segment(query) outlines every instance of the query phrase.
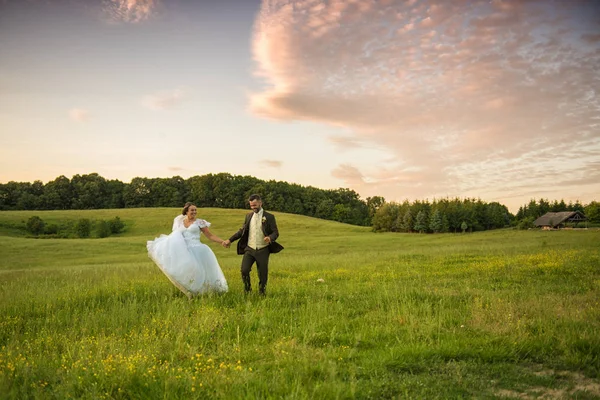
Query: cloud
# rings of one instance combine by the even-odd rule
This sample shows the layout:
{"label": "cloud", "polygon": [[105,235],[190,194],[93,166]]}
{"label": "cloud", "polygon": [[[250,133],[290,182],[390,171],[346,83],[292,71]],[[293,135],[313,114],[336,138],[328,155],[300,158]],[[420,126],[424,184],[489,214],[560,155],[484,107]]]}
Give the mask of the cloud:
{"label": "cloud", "polygon": [[174,166],[170,166],[172,167],[168,167],[168,170],[173,172],[177,172],[184,171],[185,169],[185,168]]}
{"label": "cloud", "polygon": [[274,160],[262,160],[258,163],[264,167],[273,168],[279,168],[283,165],[282,161]]}
{"label": "cloud", "polygon": [[585,41],[591,43],[589,44],[594,44],[600,42],[600,33],[595,33],[597,34],[583,34],[581,38]]}
{"label": "cloud", "polygon": [[329,141],[340,148],[345,149],[352,149],[361,148],[362,144],[355,139],[357,138],[344,136],[335,135],[328,137]]}
{"label": "cloud", "polygon": [[144,106],[153,110],[167,110],[175,108],[185,100],[188,94],[183,88],[179,88],[169,91],[164,91],[160,92],[150,95],[146,96],[142,99],[142,103]]}
{"label": "cloud", "polygon": [[333,176],[343,181],[347,184],[352,186],[353,185],[360,184],[364,183],[364,178],[362,174],[358,169],[351,165],[347,164],[341,164],[331,172],[332,176]]}
{"label": "cloud", "polygon": [[69,110],[68,114],[71,119],[77,122],[85,122],[89,120],[90,115],[88,110],[76,108],[74,108]]}
{"label": "cloud", "polygon": [[154,15],[159,4],[159,0],[102,0],[103,13],[109,21],[113,22],[138,23],[149,19]]}
{"label": "cloud", "polygon": [[[436,0],[407,1],[397,0],[362,2],[338,1],[264,0],[254,26],[252,49],[256,66],[255,73],[264,85],[264,89],[249,96],[249,108],[256,116],[279,120],[309,120],[344,128],[351,135],[329,139],[343,148],[374,145],[388,150],[389,158],[374,166],[343,165],[332,171],[332,175],[365,191],[384,190],[391,198],[450,195],[471,195],[490,190],[492,184],[498,193],[504,190],[521,190],[515,183],[542,190],[553,187],[557,177],[580,172],[594,159],[600,159],[600,68],[600,34],[592,2],[548,2],[541,0],[448,1]],[[530,175],[526,171],[538,171],[540,154],[549,159],[542,164],[553,174]],[[594,175],[588,184],[600,186],[600,178]]]}

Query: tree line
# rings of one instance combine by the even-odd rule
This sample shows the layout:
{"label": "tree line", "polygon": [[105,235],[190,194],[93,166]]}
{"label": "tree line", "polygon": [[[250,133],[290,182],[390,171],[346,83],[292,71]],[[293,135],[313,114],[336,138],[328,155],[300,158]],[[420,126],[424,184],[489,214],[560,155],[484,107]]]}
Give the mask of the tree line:
{"label": "tree line", "polygon": [[48,224],[38,216],[34,215],[28,219],[25,225],[25,229],[28,233],[37,237],[66,238],[87,238],[93,236],[99,238],[104,238],[114,234],[119,234],[125,230],[125,223],[117,216],[110,220],[91,220],[86,218],[82,218],[76,221],[64,221],[60,223],[52,223]]}
{"label": "tree line", "polygon": [[596,201],[592,201],[586,205],[581,204],[578,200],[574,202],[565,203],[564,199],[551,201],[547,199],[541,198],[538,200],[532,199],[526,204],[520,207],[515,217],[516,223],[520,228],[528,228],[533,227],[533,222],[538,218],[549,212],[579,211],[585,215],[588,221],[594,224],[600,224],[600,203]]}
{"label": "tree line", "polygon": [[582,211],[591,222],[600,223],[600,203],[593,201],[585,206],[578,202],[550,201],[546,199],[533,200],[520,208],[516,216],[512,215],[505,206],[497,202],[486,203],[480,199],[470,198],[448,198],[409,202],[386,202],[382,196],[367,197],[364,201],[355,191],[345,188],[329,190],[272,180],[266,181],[250,176],[239,176],[223,173],[194,176],[187,179],[177,176],[166,178],[133,178],[130,183],[106,179],[96,173],[75,175],[70,179],[62,175],[44,184],[40,181],[32,182],[10,182],[0,185],[0,210],[56,210],[79,209],[105,209],[151,207],[180,207],[189,200],[201,207],[211,207],[241,209],[248,208],[247,199],[251,193],[260,193],[269,210],[303,215],[357,225],[372,226],[374,231],[433,233],[489,230],[510,226],[516,226],[524,229],[532,226],[534,220],[549,211]]}
{"label": "tree line", "polygon": [[516,215],[512,215],[505,206],[497,202],[487,203],[475,198],[455,199],[444,198],[433,202],[425,201],[417,201],[410,203],[407,199],[402,203],[391,202],[382,204],[375,213],[372,220],[373,231],[434,233],[476,231],[495,229],[512,226],[521,229],[534,228],[533,222],[538,218],[548,212],[579,211],[585,215],[589,222],[600,224],[600,202],[592,201],[585,206],[578,201],[566,203],[562,200],[551,202],[547,199],[533,200],[521,207]]}
{"label": "tree line", "polygon": [[298,214],[357,225],[369,226],[374,211],[369,209],[371,200],[363,201],[355,191],[343,188],[332,190],[327,190],[279,181],[267,181],[249,176],[235,176],[227,173],[209,174],[185,179],[179,176],[167,178],[154,178],[134,177],[129,184],[116,180],[108,180],[96,173],[81,175],[75,175],[70,179],[62,175],[44,184],[40,181],[32,182],[10,182],[0,185],[0,210],[58,210],[81,209],[105,209],[151,207],[182,207],[185,202],[192,201],[199,207],[240,208],[248,208],[247,199],[251,193],[260,193],[268,210]]}
{"label": "tree line", "polygon": [[512,217],[506,206],[496,202],[486,203],[479,199],[466,198],[462,199],[456,198],[452,199],[444,198],[438,200],[434,199],[431,203],[427,200],[423,201],[418,200],[411,203],[407,200],[401,203],[393,202],[384,203],[375,213],[372,222],[373,230],[378,231],[435,233],[477,231],[501,228],[510,224]]}

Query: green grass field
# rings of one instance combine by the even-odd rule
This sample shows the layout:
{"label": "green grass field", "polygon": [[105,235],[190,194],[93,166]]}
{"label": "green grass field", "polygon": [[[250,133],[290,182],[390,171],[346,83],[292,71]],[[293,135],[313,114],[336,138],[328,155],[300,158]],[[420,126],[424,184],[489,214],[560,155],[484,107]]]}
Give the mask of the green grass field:
{"label": "green grass field", "polygon": [[[374,234],[369,229],[299,216],[276,213],[284,251],[271,257],[268,296],[244,296],[239,270],[241,256],[211,243],[228,280],[230,293],[206,295],[189,300],[173,286],[147,256],[145,243],[161,233],[168,233],[177,209],[129,209],[84,211],[0,212],[0,398],[15,399],[113,398],[118,399],[246,398],[320,399],[343,398],[572,398],[583,399],[600,398],[600,231],[527,231],[505,230],[471,234]],[[103,239],[38,239],[27,237],[21,227],[34,214],[51,223],[81,218],[108,219],[118,216],[128,225],[125,233]],[[243,223],[244,210],[199,209],[199,216],[213,222],[212,231],[225,239]]]}

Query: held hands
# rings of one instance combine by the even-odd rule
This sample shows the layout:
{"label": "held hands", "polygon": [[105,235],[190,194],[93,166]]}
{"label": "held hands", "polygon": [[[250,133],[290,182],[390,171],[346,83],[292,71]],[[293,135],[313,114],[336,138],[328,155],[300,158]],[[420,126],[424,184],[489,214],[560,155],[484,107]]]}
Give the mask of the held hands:
{"label": "held hands", "polygon": [[[229,239],[221,242],[221,245],[225,248],[230,248],[231,244],[231,242]],[[267,236],[263,239],[266,244],[270,244],[271,242],[271,238],[268,236]]]}

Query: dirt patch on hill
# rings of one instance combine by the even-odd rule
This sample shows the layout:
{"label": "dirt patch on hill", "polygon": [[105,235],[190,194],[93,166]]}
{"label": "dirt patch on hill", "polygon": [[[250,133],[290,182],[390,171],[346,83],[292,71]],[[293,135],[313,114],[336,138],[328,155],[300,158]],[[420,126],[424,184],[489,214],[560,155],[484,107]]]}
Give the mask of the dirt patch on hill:
{"label": "dirt patch on hill", "polygon": [[495,392],[496,396],[503,397],[525,399],[561,399],[572,398],[579,394],[580,395],[585,394],[600,398],[600,382],[589,378],[580,373],[568,371],[557,371],[550,369],[540,369],[533,372],[534,375],[542,377],[554,377],[565,383],[563,388],[532,387],[520,392],[515,390],[501,389]]}

